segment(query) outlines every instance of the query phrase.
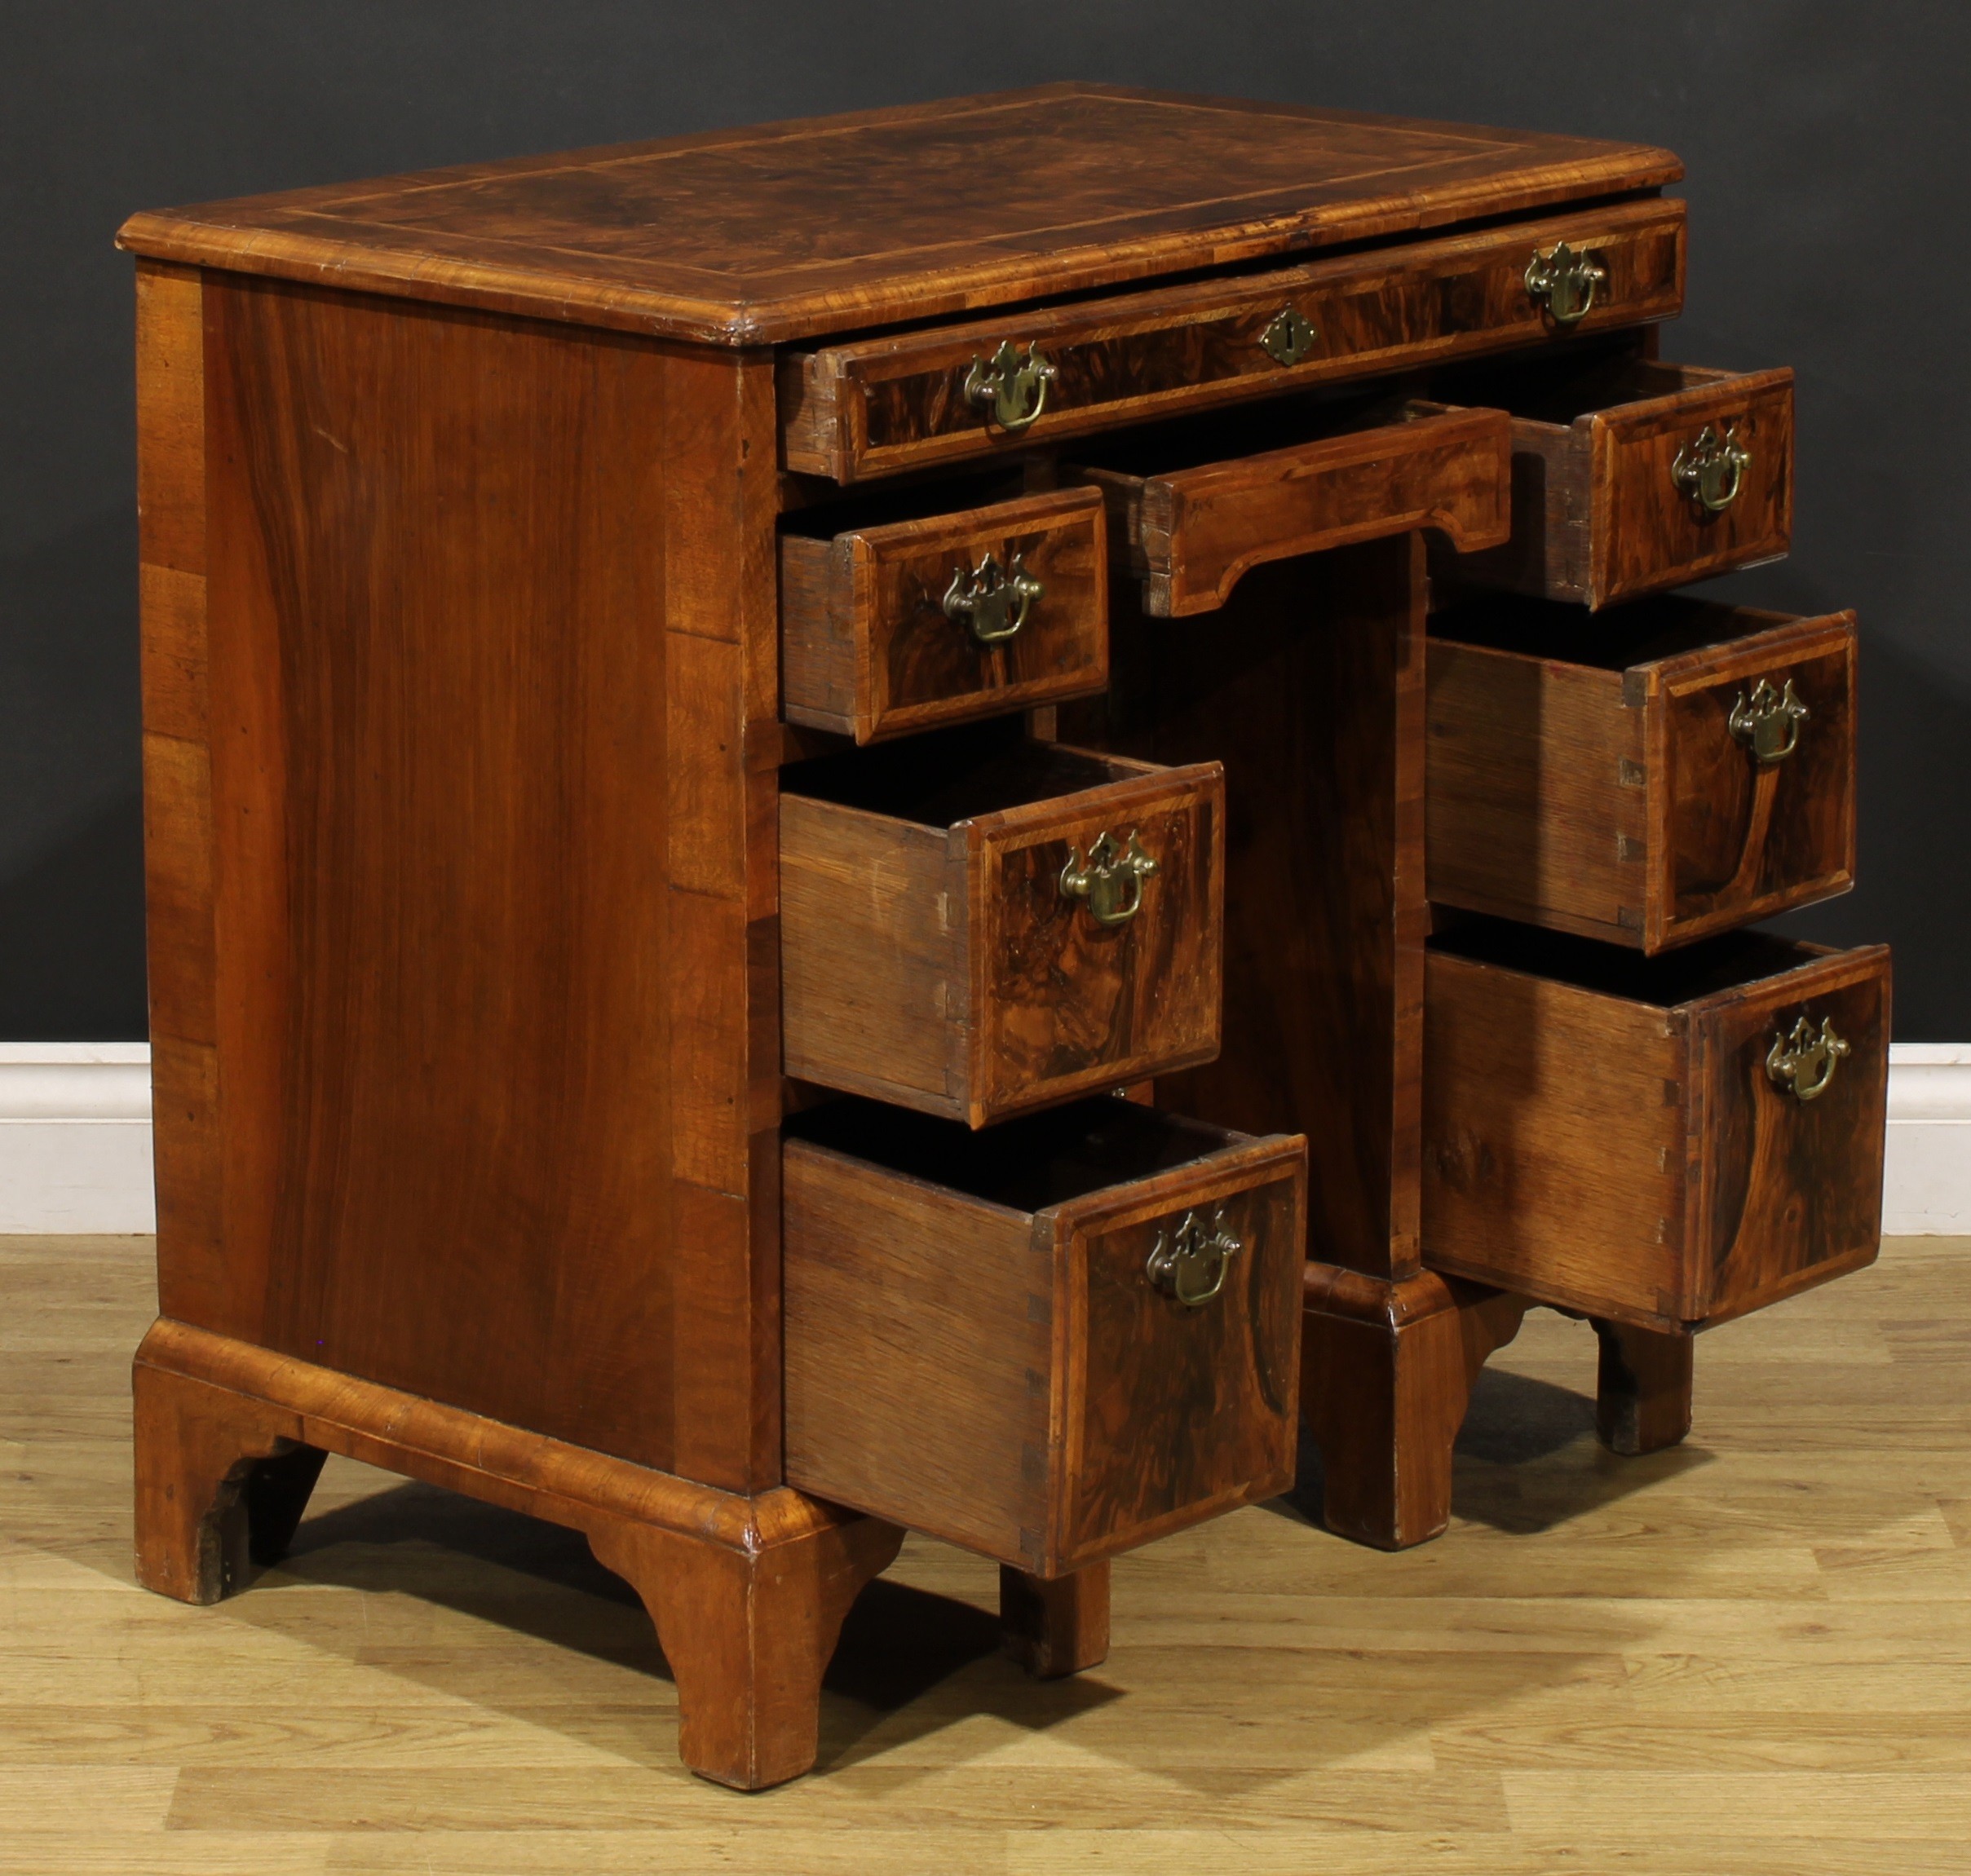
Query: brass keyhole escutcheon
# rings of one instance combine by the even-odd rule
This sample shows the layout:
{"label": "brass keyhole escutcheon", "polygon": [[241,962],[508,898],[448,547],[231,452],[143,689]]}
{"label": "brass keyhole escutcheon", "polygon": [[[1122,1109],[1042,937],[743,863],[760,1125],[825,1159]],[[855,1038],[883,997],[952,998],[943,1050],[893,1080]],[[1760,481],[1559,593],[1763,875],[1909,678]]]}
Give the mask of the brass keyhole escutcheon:
{"label": "brass keyhole escutcheon", "polygon": [[1153,1287],[1187,1308],[1199,1308],[1215,1299],[1224,1287],[1232,1258],[1244,1248],[1240,1242],[1225,1229],[1222,1208],[1206,1223],[1195,1211],[1187,1213],[1173,1233],[1160,1229],[1146,1264],[1146,1273]]}
{"label": "brass keyhole escutcheon", "polygon": [[1808,1016],[1800,1016],[1789,1035],[1776,1036],[1766,1062],[1768,1075],[1775,1084],[1804,1104],[1819,1097],[1832,1082],[1839,1061],[1850,1054],[1850,1044],[1834,1032],[1831,1020],[1823,1018],[1817,1032]]}
{"label": "brass keyhole escutcheon", "polygon": [[1307,355],[1317,336],[1315,327],[1295,307],[1289,305],[1275,315],[1260,335],[1259,344],[1270,357],[1282,367],[1293,367]]}
{"label": "brass keyhole escutcheon", "polygon": [[1001,343],[990,362],[974,355],[963,382],[962,393],[968,402],[985,410],[1005,430],[1015,433],[1024,430],[1039,418],[1045,406],[1049,387],[1058,377],[1058,368],[1032,343],[1021,353],[1010,339]]}
{"label": "brass keyhole escutcheon", "polygon": [[1706,424],[1696,439],[1681,448],[1672,466],[1672,477],[1678,488],[1697,501],[1707,512],[1719,513],[1729,507],[1739,495],[1744,472],[1751,462],[1751,452],[1736,440],[1735,426],[1728,426],[1721,435],[1714,426]]}
{"label": "brass keyhole escutcheon", "polygon": [[1735,702],[1727,722],[1731,735],[1746,746],[1761,766],[1772,766],[1788,759],[1798,746],[1803,726],[1810,715],[1809,708],[1796,693],[1792,678],[1785,678],[1783,689],[1776,691],[1769,680],[1761,678],[1748,696],[1742,691]]}
{"label": "brass keyhole escutcheon", "polygon": [[988,552],[974,570],[958,566],[941,603],[944,612],[952,622],[966,625],[977,644],[988,647],[1013,639],[1025,624],[1030,607],[1045,595],[1043,582],[1024,570],[1023,555],[1015,554],[1003,568],[997,556]]}
{"label": "brass keyhole escutcheon", "polygon": [[1606,269],[1584,252],[1576,250],[1563,240],[1544,254],[1536,250],[1525,271],[1524,283],[1527,294],[1536,302],[1544,302],[1555,324],[1564,326],[1577,324],[1593,306],[1597,288],[1607,280]]}
{"label": "brass keyhole escutcheon", "polygon": [[1059,877],[1059,889],[1064,897],[1085,900],[1090,914],[1099,925],[1113,927],[1129,923],[1142,907],[1144,881],[1158,873],[1158,863],[1144,851],[1134,830],[1123,842],[1105,830],[1091,845],[1085,862],[1072,845],[1070,857]]}

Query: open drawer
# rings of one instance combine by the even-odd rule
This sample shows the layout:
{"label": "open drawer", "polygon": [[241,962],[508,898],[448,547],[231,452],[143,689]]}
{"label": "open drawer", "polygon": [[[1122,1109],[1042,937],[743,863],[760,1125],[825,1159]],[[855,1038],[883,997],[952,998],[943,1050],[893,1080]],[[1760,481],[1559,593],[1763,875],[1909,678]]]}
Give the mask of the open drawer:
{"label": "open drawer", "polygon": [[1789,550],[1792,510],[1793,376],[1787,369],[1742,373],[1664,363],[1630,352],[1584,351],[1578,359],[1507,363],[1446,376],[1434,386],[1434,408],[1500,407],[1512,413],[1512,537],[1503,547],[1457,562],[1458,579],[1595,607],[1779,557]]}
{"label": "open drawer", "polygon": [[1426,969],[1422,1243],[1426,1265],[1590,1314],[1657,1328],[1699,1326],[1740,1314],[1873,1260],[1879,1246],[1890,1004],[1889,957],[1885,947],[1832,951],[1757,933],[1732,934],[1653,960],[1586,940],[1475,919],[1434,938]]}
{"label": "open drawer", "polygon": [[1142,582],[1142,611],[1153,616],[1182,616],[1222,607],[1240,576],[1256,565],[1425,527],[1442,532],[1460,554],[1498,544],[1509,537],[1509,430],[1503,412],[1475,409],[1415,415],[1408,407],[1298,399],[1170,423],[1077,452],[1068,475],[1100,489],[1108,508],[1113,551]]}
{"label": "open drawer", "polygon": [[1805,618],[1672,597],[1640,601],[1589,625],[1578,607],[1515,599],[1472,601],[1434,616],[1428,655],[1427,864],[1430,899],[1655,951],[1844,892],[1853,884],[1855,844],[1855,623],[1852,612]]}
{"label": "open drawer", "polygon": [[789,1075],[980,1125],[1005,1115],[1210,1060],[1219,1047],[1222,961],[1223,773],[1216,761],[1172,768],[1024,739],[991,724],[797,765],[781,772],[780,864],[783,1058]]}
{"label": "open drawer", "polygon": [[1085,488],[1028,495],[923,487],[792,514],[780,541],[783,713],[789,721],[868,741],[1092,694],[1103,690],[1108,676],[1107,540],[1101,498]]}
{"label": "open drawer", "polygon": [[790,1121],[783,1149],[785,1479],[798,1488],[966,1547],[1041,1577],[1053,1576],[1288,1487],[1294,1478],[1306,1150],[1300,1136],[1251,1138],[1106,1097],[979,1133],[856,1100],[829,1104]]}

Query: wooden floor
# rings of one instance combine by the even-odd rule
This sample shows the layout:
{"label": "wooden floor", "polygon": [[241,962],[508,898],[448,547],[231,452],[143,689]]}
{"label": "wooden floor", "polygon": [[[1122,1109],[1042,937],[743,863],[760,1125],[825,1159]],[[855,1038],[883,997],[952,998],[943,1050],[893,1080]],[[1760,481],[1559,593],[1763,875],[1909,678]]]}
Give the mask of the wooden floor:
{"label": "wooden floor", "polygon": [[189,1609],[134,1589],[129,1571],[127,1360],[152,1309],[144,1239],[0,1239],[0,1871],[33,1876],[510,1872],[1072,1873],[1635,1872],[1651,1876],[1907,1876],[1971,1865],[1971,1239],[1894,1243],[1878,1268],[1701,1341],[1696,1433],[1681,1451],[1625,1463],[1599,1451],[1589,1432],[1594,1344],[1586,1327],[1539,1314],[1485,1380],[1460,1449],[1456,1522],[1443,1541],[1394,1558],[1338,1542],[1282,1505],[1252,1509],[1119,1563],[1111,1660],[1081,1680],[1036,1687],[993,1653],[991,1566],[917,1541],[854,1614],[824,1701],[820,1772],[780,1791],[744,1799],[692,1780],[674,1758],[674,1696],[641,1610],[568,1534],[332,1459],[291,1563],[218,1609]]}

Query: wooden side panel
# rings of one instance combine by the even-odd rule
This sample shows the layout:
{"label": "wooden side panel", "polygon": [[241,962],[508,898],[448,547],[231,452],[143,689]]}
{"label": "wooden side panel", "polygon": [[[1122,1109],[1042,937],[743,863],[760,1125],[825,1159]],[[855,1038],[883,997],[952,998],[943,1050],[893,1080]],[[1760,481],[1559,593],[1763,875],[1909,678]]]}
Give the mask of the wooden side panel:
{"label": "wooden side panel", "polygon": [[[1788,552],[1791,539],[1793,479],[1793,377],[1789,369],[1723,378],[1666,398],[1596,413],[1585,422],[1591,433],[1594,554],[1588,602],[1594,605],[1679,585]],[[1707,426],[1733,435],[1751,455],[1737,497],[1721,512],[1710,513],[1677,484],[1672,472],[1680,451],[1695,442]]]}
{"label": "wooden side panel", "polygon": [[[1855,857],[1855,625],[1852,613],[1802,620],[1665,664],[1656,671],[1659,752],[1652,765],[1661,850],[1651,942],[1679,942],[1838,894],[1853,885]],[[1729,728],[1733,709],[1763,679],[1779,692],[1789,684],[1808,712],[1793,753],[1778,763],[1761,766]]]}
{"label": "wooden side panel", "polygon": [[788,721],[842,735],[855,735],[868,714],[868,664],[855,620],[852,593],[852,541],[846,537],[824,540],[789,534],[779,540],[782,704]]}
{"label": "wooden side panel", "polygon": [[[1510,536],[1504,544],[1465,555],[1456,554],[1449,542],[1432,544],[1433,572],[1452,585],[1461,581],[1576,602],[1586,597],[1590,574],[1591,545],[1587,436],[1571,427],[1514,417],[1510,424]],[[1421,403],[1416,408],[1427,409],[1451,408]]]}
{"label": "wooden side panel", "polygon": [[[1068,1569],[1291,1486],[1297,1446],[1300,1318],[1304,1260],[1305,1142],[1292,1138],[1186,1192],[1177,1211],[1164,1197],[1067,1221],[1069,1373],[1064,1414],[1063,1509],[1057,1569]],[[1146,1264],[1160,1237],[1177,1231],[1192,1213],[1240,1245],[1222,1292],[1191,1309],[1159,1293],[1146,1278]]]}
{"label": "wooden side panel", "polygon": [[215,788],[219,1085],[226,1108],[223,1260],[166,1287],[166,1310],[334,1368],[652,1465],[739,1487],[770,1479],[777,1436],[771,1251],[752,1220],[760,1086],[775,1087],[778,1042],[747,934],[776,909],[748,843],[761,819],[744,755],[749,715],[773,715],[771,515],[739,473],[766,379],[746,358],[230,277],[209,285],[206,354],[213,512],[210,687]]}
{"label": "wooden side panel", "polygon": [[1050,1379],[1054,1366],[1055,1277],[1050,1240],[1036,1243],[1026,1216],[802,1142],[784,1148],[786,1478],[796,1487],[1018,1564],[1039,1568],[1048,1513]]}
{"label": "wooden side panel", "polygon": [[[1217,1053],[1222,1000],[1224,776],[1216,763],[1116,784],[1082,797],[982,817],[970,826],[972,959],[978,1028],[970,1042],[970,1120],[975,1126],[991,1118],[1189,1066]],[[1060,886],[1063,871],[1078,858],[1084,863],[1104,832],[1125,847],[1133,836],[1157,870],[1140,882],[1140,910],[1125,923],[1106,926]]]}
{"label": "wooden side panel", "polygon": [[1429,645],[1428,864],[1431,900],[1620,942],[1641,942],[1648,888],[1643,710],[1624,707],[1622,673],[1434,638]]}
{"label": "wooden side panel", "polygon": [[1433,951],[1428,962],[1424,1092],[1423,1242],[1431,1267],[1593,1313],[1682,1322],[1701,1313],[1701,1291],[1690,1279],[1685,1228],[1687,1048],[1678,1015],[1540,977]]}
{"label": "wooden side panel", "polygon": [[1212,1065],[1158,1079],[1160,1104],[1248,1132],[1305,1132],[1310,1149],[1309,1255],[1375,1275],[1406,1277],[1419,1269],[1416,1203],[1425,925],[1424,582],[1421,542],[1412,535],[1255,569],[1207,626],[1143,618],[1133,588],[1118,584],[1111,603],[1116,679],[1104,717],[1061,712],[1064,735],[1104,735],[1116,749],[1169,762],[1221,759],[1226,770],[1226,921],[1222,1048]]}
{"label": "wooden side panel", "polygon": [[1218,608],[1241,576],[1256,565],[1426,527],[1443,532],[1458,551],[1497,546],[1509,534],[1509,422],[1503,413],[1474,410],[1430,415],[1148,479],[1140,499],[1120,501],[1117,510],[1129,527],[1131,564],[1144,576],[1144,610],[1156,617],[1187,616]]}
{"label": "wooden side panel", "polygon": [[[1555,338],[1558,330],[1523,285],[1528,260],[1562,239],[1592,252],[1608,271],[1596,306],[1569,335],[1675,316],[1683,294],[1684,210],[1682,202],[1651,199],[1310,263],[1300,267],[1000,317],[988,322],[856,342],[784,360],[782,367],[784,466],[845,480],[1030,447],[1033,443],[1356,377],[1414,369]],[[1057,372],[1044,413],[1029,427],[1009,435],[961,392],[968,368],[1006,342],[1040,345]],[[1291,367],[1277,364],[1260,341],[1286,307],[1297,307],[1313,330],[1306,353]]]}
{"label": "wooden side panel", "polygon": [[[1700,1098],[1692,1121],[1706,1158],[1697,1272],[1703,1314],[1712,1320],[1741,1313],[1872,1260],[1879,1250],[1890,1011],[1890,970],[1886,947],[1873,947],[1837,955],[1717,1000],[1699,1019]],[[1804,1103],[1776,1085],[1766,1066],[1771,1047],[1804,1016],[1817,1031],[1824,1021],[1849,1048],[1824,1092]]]}
{"label": "wooden side panel", "polygon": [[218,1319],[227,1308],[222,1238],[214,910],[214,834],[208,697],[204,288],[197,271],[144,262],[137,269],[137,399],[148,976],[152,1056],[153,1136],[161,1287],[175,1302]]}
{"label": "wooden side panel", "polygon": [[789,1075],[960,1118],[966,1111],[965,1079],[954,1058],[970,1027],[964,867],[952,864],[943,831],[791,793],[780,798],[780,956],[784,1068]]}

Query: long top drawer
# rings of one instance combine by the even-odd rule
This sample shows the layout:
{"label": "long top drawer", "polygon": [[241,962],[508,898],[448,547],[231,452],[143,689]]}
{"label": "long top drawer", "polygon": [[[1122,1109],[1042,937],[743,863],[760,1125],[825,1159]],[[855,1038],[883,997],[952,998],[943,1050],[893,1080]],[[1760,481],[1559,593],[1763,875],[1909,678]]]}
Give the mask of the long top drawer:
{"label": "long top drawer", "polygon": [[[1342,378],[1411,369],[1558,337],[1672,317],[1682,309],[1686,213],[1682,201],[1652,199],[1248,275],[789,353],[780,364],[779,413],[784,467],[846,482],[1027,447],[1032,444]],[[1540,291],[1536,257],[1551,257],[1562,244],[1601,277],[1567,290]]]}

